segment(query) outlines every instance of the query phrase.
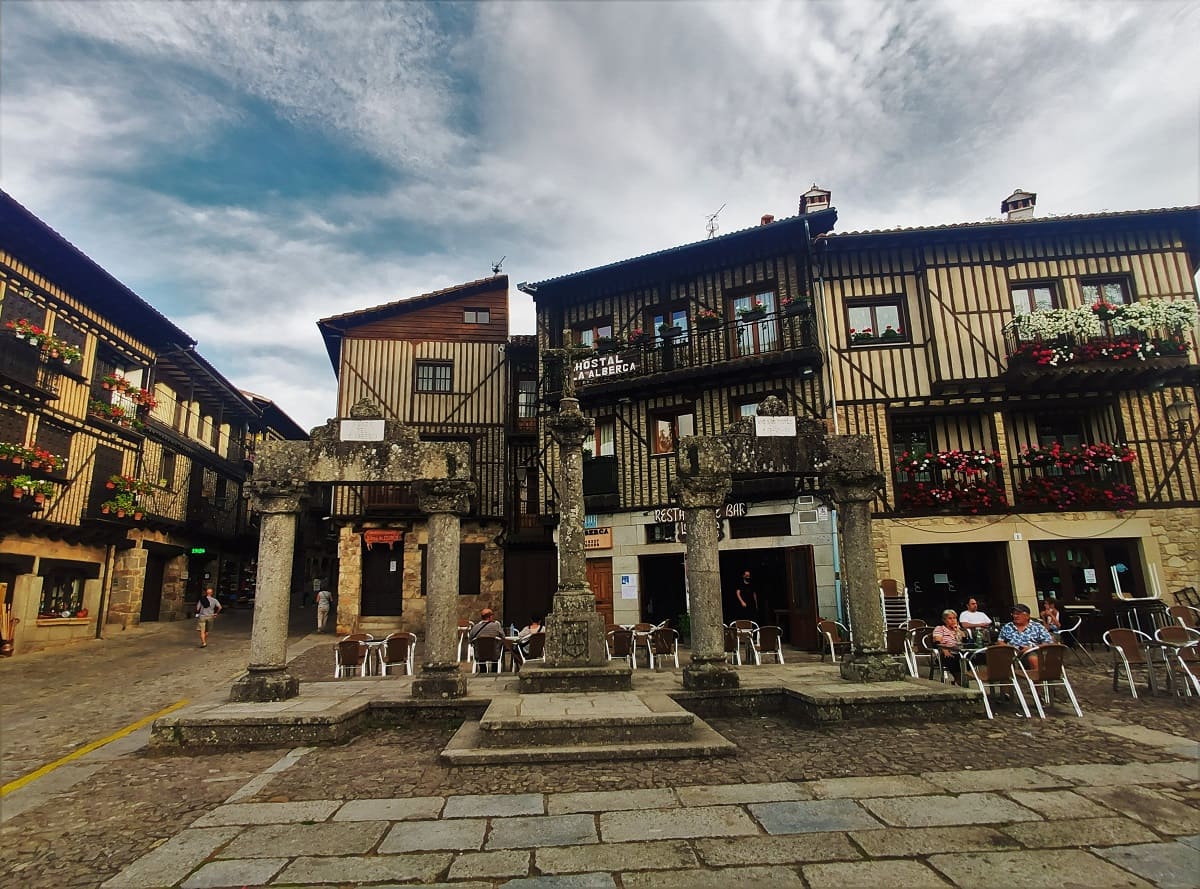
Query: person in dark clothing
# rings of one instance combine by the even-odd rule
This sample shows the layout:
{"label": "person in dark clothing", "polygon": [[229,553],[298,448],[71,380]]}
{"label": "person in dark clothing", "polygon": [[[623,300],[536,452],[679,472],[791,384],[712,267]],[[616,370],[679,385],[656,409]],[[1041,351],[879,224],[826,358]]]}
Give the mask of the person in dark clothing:
{"label": "person in dark clothing", "polygon": [[752,581],[750,570],[745,570],[735,591],[736,597],[736,611],[735,618],[755,621],[759,621],[759,603],[757,591]]}

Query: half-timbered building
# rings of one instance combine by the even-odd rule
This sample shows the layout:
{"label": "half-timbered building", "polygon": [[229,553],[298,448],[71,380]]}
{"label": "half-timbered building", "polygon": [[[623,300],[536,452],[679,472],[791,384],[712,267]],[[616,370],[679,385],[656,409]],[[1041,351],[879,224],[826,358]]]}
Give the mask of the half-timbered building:
{"label": "half-timbered building", "polygon": [[1196,274],[1200,253],[1200,209],[1195,207],[1038,218],[1035,193],[1017,191],[1002,203],[1003,218],[980,223],[820,235],[815,241],[822,322],[830,349],[831,416],[841,431],[873,435],[888,481],[875,507],[879,574],[906,582],[915,608],[926,619],[975,595],[986,612],[1003,616],[1013,602],[1055,598],[1066,613],[1096,614],[1095,629],[1111,626],[1128,597],[1147,597],[1198,584],[1200,573],[1195,541],[1200,527],[1200,455],[1197,447]]}
{"label": "half-timbered building", "polygon": [[106,626],[183,618],[201,589],[211,585],[226,602],[253,597],[256,537],[240,491],[251,465],[246,443],[265,437],[305,437],[277,408],[270,418],[195,351],[195,341],[8,195],[0,191],[0,582],[8,615],[18,621],[8,635],[16,653],[67,644],[100,635]]}
{"label": "half-timbered building", "polygon": [[[506,443],[506,413],[511,390],[505,367],[508,332],[507,276],[497,276],[370,308],[322,319],[318,324],[338,381],[337,417],[349,417],[353,406],[366,399],[386,417],[416,428],[424,440],[465,442],[471,446],[477,492],[469,515],[462,517],[460,559],[460,618],[467,619],[486,606],[503,611],[504,563],[501,536],[511,509],[507,479],[512,471]],[[337,621],[340,627],[382,631],[398,629],[423,633],[427,527],[411,485],[338,485],[332,491],[329,519],[338,531]]]}
{"label": "half-timbered building", "polygon": [[[594,438],[584,446],[587,572],[601,611],[609,621],[624,623],[686,619],[683,518],[670,497],[677,443],[684,435],[721,433],[733,420],[753,415],[764,397],[776,395],[798,416],[825,416],[822,343],[813,306],[814,282],[808,247],[812,238],[831,229],[837,214],[824,202],[786,220],[765,216],[758,227],[519,287],[535,299],[540,349],[569,347],[571,371],[583,411],[596,419]],[[836,611],[834,550],[829,513],[805,486],[789,479],[738,478],[722,512],[720,567],[729,612],[739,577],[748,569],[758,590],[761,620],[787,624],[797,644],[813,644],[818,611]],[[544,399],[552,411],[563,385],[552,372],[543,379]],[[554,448],[543,439],[543,467],[554,467]],[[543,512],[554,512],[549,488]]]}

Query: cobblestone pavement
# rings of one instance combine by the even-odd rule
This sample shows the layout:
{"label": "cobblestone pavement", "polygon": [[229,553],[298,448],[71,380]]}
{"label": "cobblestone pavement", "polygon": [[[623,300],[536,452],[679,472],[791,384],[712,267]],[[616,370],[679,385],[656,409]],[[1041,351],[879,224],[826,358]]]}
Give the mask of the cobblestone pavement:
{"label": "cobblestone pavement", "polygon": [[[456,886],[609,887],[737,885],[750,879],[767,886],[987,885],[1197,886],[1200,873],[1200,700],[1113,694],[1110,675],[1078,668],[1071,672],[1085,712],[1083,720],[1057,705],[1046,721],[1022,719],[1009,704],[995,719],[912,726],[807,726],[783,715],[707,720],[739,748],[727,759],[446,768],[436,758],[457,725],[424,722],[368,733],[336,748],[263,750],[199,756],[132,751],[103,761],[72,787],[0,825],[0,872],[22,887],[187,887],[275,885],[342,886],[448,882]],[[92,740],[135,711],[154,713],[199,672],[199,686],[221,696],[241,662],[196,661],[183,643],[162,635],[161,687],[149,676],[152,695],[119,718],[96,707],[91,724],[73,727],[72,740]],[[69,700],[76,692],[8,671],[4,705],[14,712],[39,707],[65,723],[80,717]],[[326,637],[313,637],[291,667],[305,682],[328,679],[332,660]],[[115,700],[142,686],[130,678],[143,659],[115,659],[100,671]]]}

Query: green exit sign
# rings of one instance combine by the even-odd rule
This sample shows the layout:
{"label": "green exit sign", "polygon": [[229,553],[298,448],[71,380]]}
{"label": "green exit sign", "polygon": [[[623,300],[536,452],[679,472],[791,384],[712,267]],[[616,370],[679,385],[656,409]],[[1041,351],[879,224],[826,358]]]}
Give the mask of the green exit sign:
{"label": "green exit sign", "polygon": [[191,550],[191,554],[195,555],[206,554],[206,548],[202,547],[193,547]]}

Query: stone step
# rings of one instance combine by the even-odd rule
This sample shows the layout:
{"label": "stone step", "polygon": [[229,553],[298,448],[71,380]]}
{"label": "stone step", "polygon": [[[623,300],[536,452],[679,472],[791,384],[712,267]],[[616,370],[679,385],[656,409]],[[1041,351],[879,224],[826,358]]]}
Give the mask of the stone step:
{"label": "stone step", "polygon": [[505,696],[494,698],[479,723],[481,746],[497,748],[512,748],[526,746],[560,746],[580,743],[593,745],[616,743],[620,744],[683,741],[691,738],[695,717],[663,693],[610,692],[602,694],[548,694]]}
{"label": "stone step", "polygon": [[666,741],[588,744],[582,743],[524,747],[486,747],[481,744],[479,722],[466,721],[439,755],[440,761],[447,765],[490,765],[580,761],[661,759],[734,755],[737,749],[736,745],[724,738],[701,719],[694,718],[690,738]]}

